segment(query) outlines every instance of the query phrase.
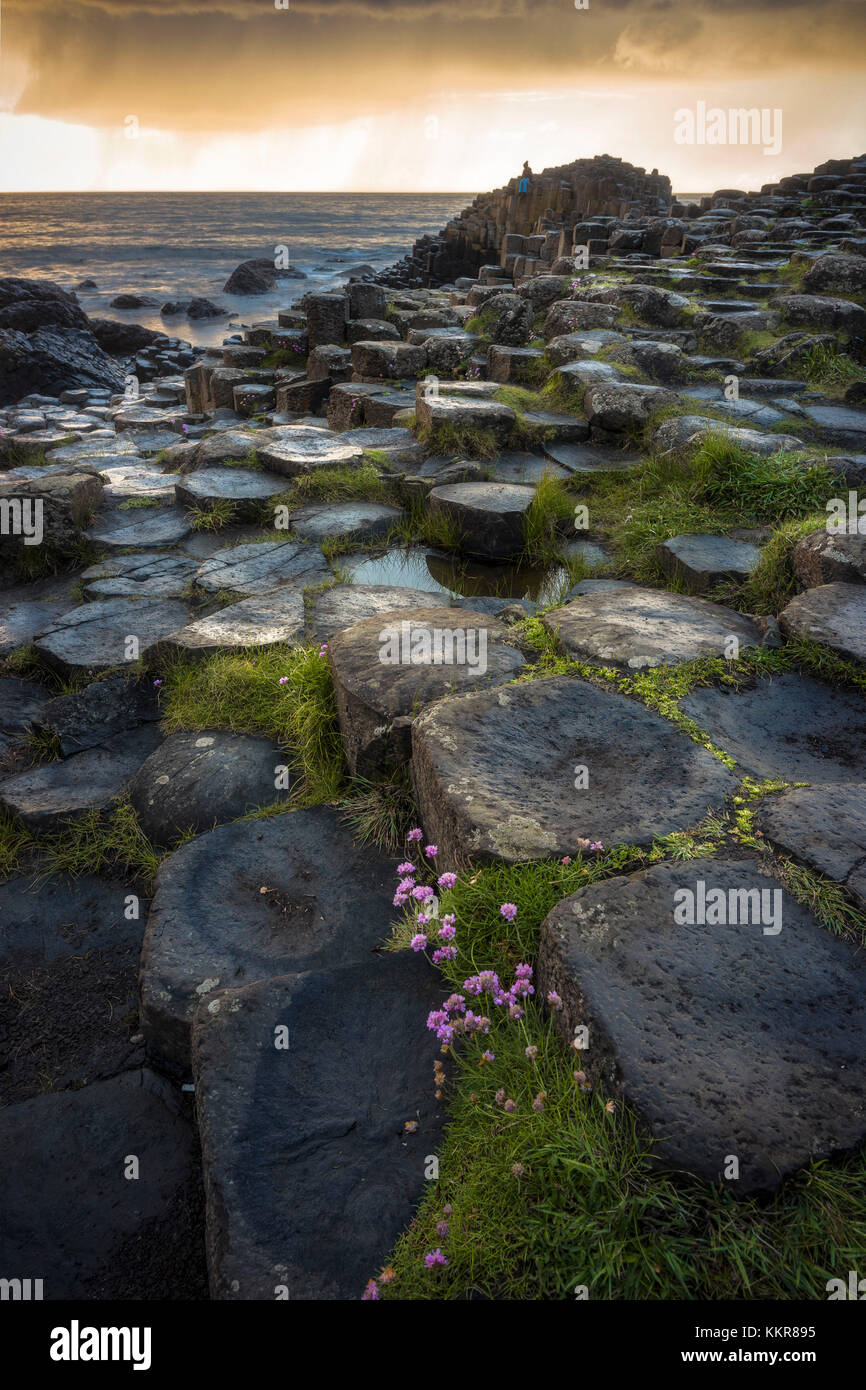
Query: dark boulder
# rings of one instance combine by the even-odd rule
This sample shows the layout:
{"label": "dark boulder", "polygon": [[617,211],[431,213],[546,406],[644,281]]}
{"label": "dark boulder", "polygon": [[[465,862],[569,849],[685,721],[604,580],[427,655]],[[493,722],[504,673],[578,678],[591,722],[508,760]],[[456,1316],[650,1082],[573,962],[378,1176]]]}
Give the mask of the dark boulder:
{"label": "dark boulder", "polygon": [[97,341],[104,351],[113,356],[123,356],[137,352],[148,346],[161,342],[167,342],[167,335],[161,333],[157,330],[148,329],[138,324],[99,318],[90,318],[90,327]]}
{"label": "dark boulder", "polygon": [[108,357],[92,333],[85,329],[62,327],[41,327],[29,333],[12,329],[0,329],[0,406],[11,404],[28,394],[36,393],[58,396],[63,390],[98,387],[114,391],[122,389],[123,375],[116,363]]}
{"label": "dark boulder", "polygon": [[73,294],[63,290],[55,282],[3,277],[0,281],[0,329],[12,329],[27,333],[46,326],[87,329],[88,320]]}
{"label": "dark boulder", "polygon": [[255,258],[241,263],[231,274],[223,287],[223,292],[241,295],[261,294],[266,293],[275,288],[275,281],[279,278],[292,278],[299,279],[306,278],[304,273],[292,267],[280,269],[275,268],[273,261],[267,258]]}

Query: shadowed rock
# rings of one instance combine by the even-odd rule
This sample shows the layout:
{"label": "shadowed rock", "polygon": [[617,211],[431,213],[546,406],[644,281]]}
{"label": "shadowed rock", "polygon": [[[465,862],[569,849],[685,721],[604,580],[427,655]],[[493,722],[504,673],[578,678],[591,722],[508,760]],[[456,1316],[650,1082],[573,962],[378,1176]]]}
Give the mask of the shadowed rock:
{"label": "shadowed rock", "polygon": [[[735,1196],[778,1188],[783,1178],[814,1159],[833,1156],[857,1147],[866,1137],[864,1093],[866,1045],[866,964],[851,946],[834,938],[754,860],[709,860],[662,864],[644,872],[590,886],[558,904],[543,922],[538,972],[540,992],[557,991],[564,1004],[555,1021],[564,1039],[572,1042],[576,1027],[589,1028],[588,1048],[580,1053],[580,1065],[591,1082],[626,1101],[655,1141],[653,1152],[658,1162],[726,1185]],[[710,904],[701,922],[699,884],[720,890],[725,915],[715,922]],[[764,901],[778,921],[758,912],[739,895],[756,891],[770,895]],[[684,893],[692,894],[693,924],[682,921],[690,904]],[[738,1180],[731,1180],[730,1157],[738,1159]]]}

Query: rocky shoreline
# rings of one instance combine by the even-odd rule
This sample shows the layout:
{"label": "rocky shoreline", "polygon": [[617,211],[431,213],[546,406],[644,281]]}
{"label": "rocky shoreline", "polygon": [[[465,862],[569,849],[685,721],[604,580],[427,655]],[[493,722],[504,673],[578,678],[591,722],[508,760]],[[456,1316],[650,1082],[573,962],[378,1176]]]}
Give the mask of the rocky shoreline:
{"label": "rocky shoreline", "polygon": [[[479,1202],[448,1138],[477,1109],[476,1161],[532,1192],[527,1224],[554,1201],[537,1157],[549,1102],[565,1075],[574,1125],[634,1122],[655,1148],[649,1175],[675,1173],[688,1190],[778,1203],[818,1160],[848,1172],[866,1140],[863,933],[866,929],[866,519],[866,156],[830,162],[754,192],[722,190],[696,204],[675,204],[668,179],[605,156],[556,168],[483,196],[389,271],[300,299],[213,349],[83,314],[74,296],[47,282],[0,279],[0,1030],[0,1152],[17,1221],[0,1236],[3,1269],[44,1271],[46,1298],[347,1299],[421,1296],[414,1279],[438,1280],[439,1297],[510,1297],[503,1270],[481,1275],[455,1236]],[[436,897],[454,892],[457,940],[393,882],[408,828],[431,845]],[[670,904],[699,884],[776,903],[782,920],[677,921]],[[698,1232],[691,1258],[692,1297],[714,1294]],[[500,972],[478,988],[487,1028],[466,1026],[469,982]],[[473,636],[462,657],[435,659],[443,634]],[[504,1070],[518,1026],[526,1089]],[[73,1136],[74,1163],[58,1177],[53,1157]],[[783,1272],[767,1297],[804,1296]],[[573,1254],[562,1280],[584,1286],[587,1272]],[[382,659],[382,631],[394,629],[397,658]],[[540,1274],[531,1297],[556,1296]],[[259,265],[239,276],[253,294]]]}

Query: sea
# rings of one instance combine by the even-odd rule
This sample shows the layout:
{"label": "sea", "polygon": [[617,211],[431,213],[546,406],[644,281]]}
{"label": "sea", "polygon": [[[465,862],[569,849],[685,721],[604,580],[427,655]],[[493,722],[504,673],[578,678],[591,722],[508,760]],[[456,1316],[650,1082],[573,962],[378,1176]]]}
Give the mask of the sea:
{"label": "sea", "polygon": [[[0,194],[0,275],[52,280],[76,294],[87,315],[135,322],[203,346],[217,344],[244,325],[273,317],[277,308],[286,308],[310,289],[335,289],[360,265],[380,271],[405,255],[420,235],[437,232],[472,200],[468,194],[182,193]],[[287,247],[288,264],[306,274],[306,280],[284,279],[273,293],[254,296],[226,295],[222,287],[239,262],[255,257],[274,258],[276,247]],[[165,302],[202,297],[226,308],[222,318],[190,321],[184,317],[161,318],[160,308]],[[121,292],[148,295],[156,301],[155,307],[125,311],[111,308],[111,300]],[[86,278],[96,283],[96,290],[77,289]]]}

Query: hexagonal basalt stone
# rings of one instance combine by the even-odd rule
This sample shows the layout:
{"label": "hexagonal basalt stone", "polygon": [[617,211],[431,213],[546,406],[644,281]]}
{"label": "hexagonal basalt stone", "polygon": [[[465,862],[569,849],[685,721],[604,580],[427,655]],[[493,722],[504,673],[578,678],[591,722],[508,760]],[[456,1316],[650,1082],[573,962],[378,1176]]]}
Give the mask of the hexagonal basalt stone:
{"label": "hexagonal basalt stone", "polygon": [[109,550],[131,547],[160,547],[173,545],[190,534],[191,526],[186,513],[182,508],[169,506],[150,509],[138,509],[109,511],[99,518],[87,532],[88,538]]}
{"label": "hexagonal basalt stone", "polygon": [[747,578],[758,563],[760,551],[753,545],[724,536],[711,534],[689,534],[669,538],[657,547],[659,562],[666,573],[684,582],[693,592],[704,592],[714,584],[725,581],[741,581]]}
{"label": "hexagonal basalt stone", "polygon": [[186,594],[189,584],[198,566],[197,562],[183,555],[142,553],[109,556],[82,572],[81,581],[86,587],[85,598],[89,601],[98,598],[179,598]]}
{"label": "hexagonal basalt stone", "polygon": [[[663,864],[640,873],[591,885],[555,906],[542,926],[538,981],[541,994],[554,989],[563,1000],[556,1026],[569,1042],[578,1027],[589,1029],[580,1064],[589,1081],[626,1100],[653,1141],[656,1161],[726,1185],[736,1195],[777,1188],[783,1178],[811,1160],[847,1152],[866,1140],[866,963],[850,945],[833,937],[754,860],[707,860]],[[738,1159],[737,1181],[732,1179],[731,1158]]]}
{"label": "hexagonal basalt stone", "polygon": [[779,616],[779,625],[787,636],[808,638],[828,647],[844,658],[866,663],[866,585],[834,582],[811,589],[795,597]]}
{"label": "hexagonal basalt stone", "polygon": [[399,509],[389,505],[364,501],[329,503],[311,503],[291,513],[290,523],[292,531],[305,539],[319,543],[326,538],[348,537],[357,542],[373,540],[387,534],[405,514]]}
{"label": "hexagonal basalt stone", "polygon": [[87,603],[65,615],[35,639],[36,650],[51,666],[64,674],[103,670],[133,662],[153,642],[185,625],[189,615],[188,607],[176,601],[152,599],[133,600],[113,599]]}
{"label": "hexagonal basalt stone", "polygon": [[812,868],[845,885],[849,892],[866,905],[866,781],[846,785],[830,784],[794,788],[777,797],[768,798],[759,809],[758,823],[772,842]]}
{"label": "hexagonal basalt stone", "polygon": [[428,495],[427,506],[431,513],[441,515],[453,521],[459,529],[460,547],[468,554],[487,560],[506,560],[518,557],[524,549],[524,531],[525,519],[534,499],[534,487],[515,484],[492,482],[466,482],[433,488]]}
{"label": "hexagonal basalt stone", "polygon": [[388,934],[393,916],[393,863],[369,848],[356,846],[335,809],[319,807],[265,819],[255,819],[222,826],[189,842],[161,864],[146,930],[141,967],[141,1024],[150,1057],[172,1076],[189,1074],[190,1025],[197,1004],[219,989],[236,988],[279,976],[367,961]]}
{"label": "hexagonal basalt stone", "polygon": [[174,487],[178,502],[189,508],[209,508],[216,502],[232,502],[237,518],[258,515],[263,503],[287,490],[285,477],[263,471],[215,467],[191,473]]}
{"label": "hexagonal basalt stone", "polygon": [[348,467],[361,465],[364,450],[356,444],[347,443],[338,435],[327,430],[296,426],[274,429],[252,439],[259,461],[273,472],[293,477],[319,468]]}
{"label": "hexagonal basalt stone", "polygon": [[512,679],[525,662],[522,653],[507,641],[509,631],[505,625],[481,613],[448,607],[430,607],[390,615],[377,614],[336,635],[330,641],[328,655],[334,683],[338,717],[347,761],[353,775],[368,776],[382,771],[390,764],[406,763],[411,755],[411,725],[419,710],[442,695],[479,684],[496,684]]}
{"label": "hexagonal basalt stone", "polygon": [[162,739],[157,726],[152,724],[113,738],[108,747],[93,747],[63,760],[53,761],[17,774],[0,782],[0,806],[34,829],[53,829],[61,821],[78,819],[91,810],[106,810],[127,786],[144,760]]}
{"label": "hexagonal basalt stone", "polygon": [[428,591],[417,588],[386,585],[342,584],[326,590],[315,599],[313,629],[315,639],[328,642],[335,634],[353,626],[365,618],[404,610],[438,606],[442,601],[442,595],[435,591]]}
{"label": "hexagonal basalt stone", "polygon": [[740,647],[761,645],[763,634],[756,623],[738,612],[703,599],[637,586],[624,590],[608,590],[584,596],[543,616],[544,625],[557,637],[568,654],[599,664],[639,669],[677,663],[705,656],[733,656]]}
{"label": "hexagonal basalt stone", "polygon": [[459,429],[491,432],[500,444],[506,441],[516,421],[515,412],[509,407],[495,400],[457,396],[433,395],[426,396],[422,394],[417,397],[416,412],[418,424],[425,429],[435,430],[443,426],[449,426]]}
{"label": "hexagonal basalt stone", "polygon": [[209,592],[234,591],[250,595],[267,591],[290,581],[300,580],[311,585],[321,581],[330,573],[326,560],[317,548],[289,540],[283,541],[252,543],[222,549],[214,553],[197,571],[196,584]]}
{"label": "hexagonal basalt stone", "polygon": [[226,652],[245,647],[262,647],[278,644],[301,645],[304,635],[304,597],[302,583],[285,585],[226,607],[193,622],[148,647],[141,655],[151,670],[157,670],[162,662],[179,652],[188,658],[198,659],[217,652]]}
{"label": "hexagonal basalt stone", "polygon": [[863,778],[862,750],[866,745],[866,707],[860,695],[798,674],[784,673],[738,693],[723,687],[698,688],[681,702],[681,711],[707,731],[714,744],[730,753],[745,770],[761,778],[823,783],[856,782]]}
{"label": "hexagonal basalt stone", "polygon": [[[208,1209],[207,1247],[212,1298],[273,1300],[279,1287],[293,1300],[358,1299],[372,1271],[382,1266],[400,1232],[408,1225],[425,1186],[425,1157],[439,1146],[440,1109],[430,1086],[430,1051],[425,1040],[425,1017],[442,1001],[439,981],[427,962],[408,953],[369,955],[364,963],[266,980],[220,993],[198,1006],[193,1031],[193,1061]],[[274,1046],[277,1029],[288,1029],[288,1048]],[[387,1027],[369,1026],[375,1018],[387,1019]],[[409,1119],[417,1126],[410,1135],[405,1127]]]}
{"label": "hexagonal basalt stone", "polygon": [[439,846],[440,861],[451,866],[472,860],[513,862],[576,854],[579,839],[640,845],[696,822],[734,790],[736,778],[720,761],[663,718],[624,696],[568,677],[553,677],[450,698],[421,713],[412,729],[413,774],[426,836]]}
{"label": "hexagonal basalt stone", "polygon": [[[0,1223],[0,1265],[11,1274],[42,1277],[45,1300],[125,1298],[206,1297],[205,1289],[189,1282],[196,1262],[182,1246],[200,1235],[189,1213],[198,1186],[195,1130],[183,1108],[179,1092],[164,1078],[145,1068],[127,1071],[84,1087],[36,1096],[0,1110],[0,1156],[4,1177],[4,1206],[15,1216]],[[139,1179],[128,1179],[128,1154],[138,1157]]]}
{"label": "hexagonal basalt stone", "polygon": [[286,767],[286,755],[268,740],[217,729],[173,734],[142,763],[129,788],[129,798],[145,833],[157,845],[166,845],[189,830],[197,832],[237,818],[261,806],[273,804],[285,798],[288,790],[288,776],[279,777]]}

